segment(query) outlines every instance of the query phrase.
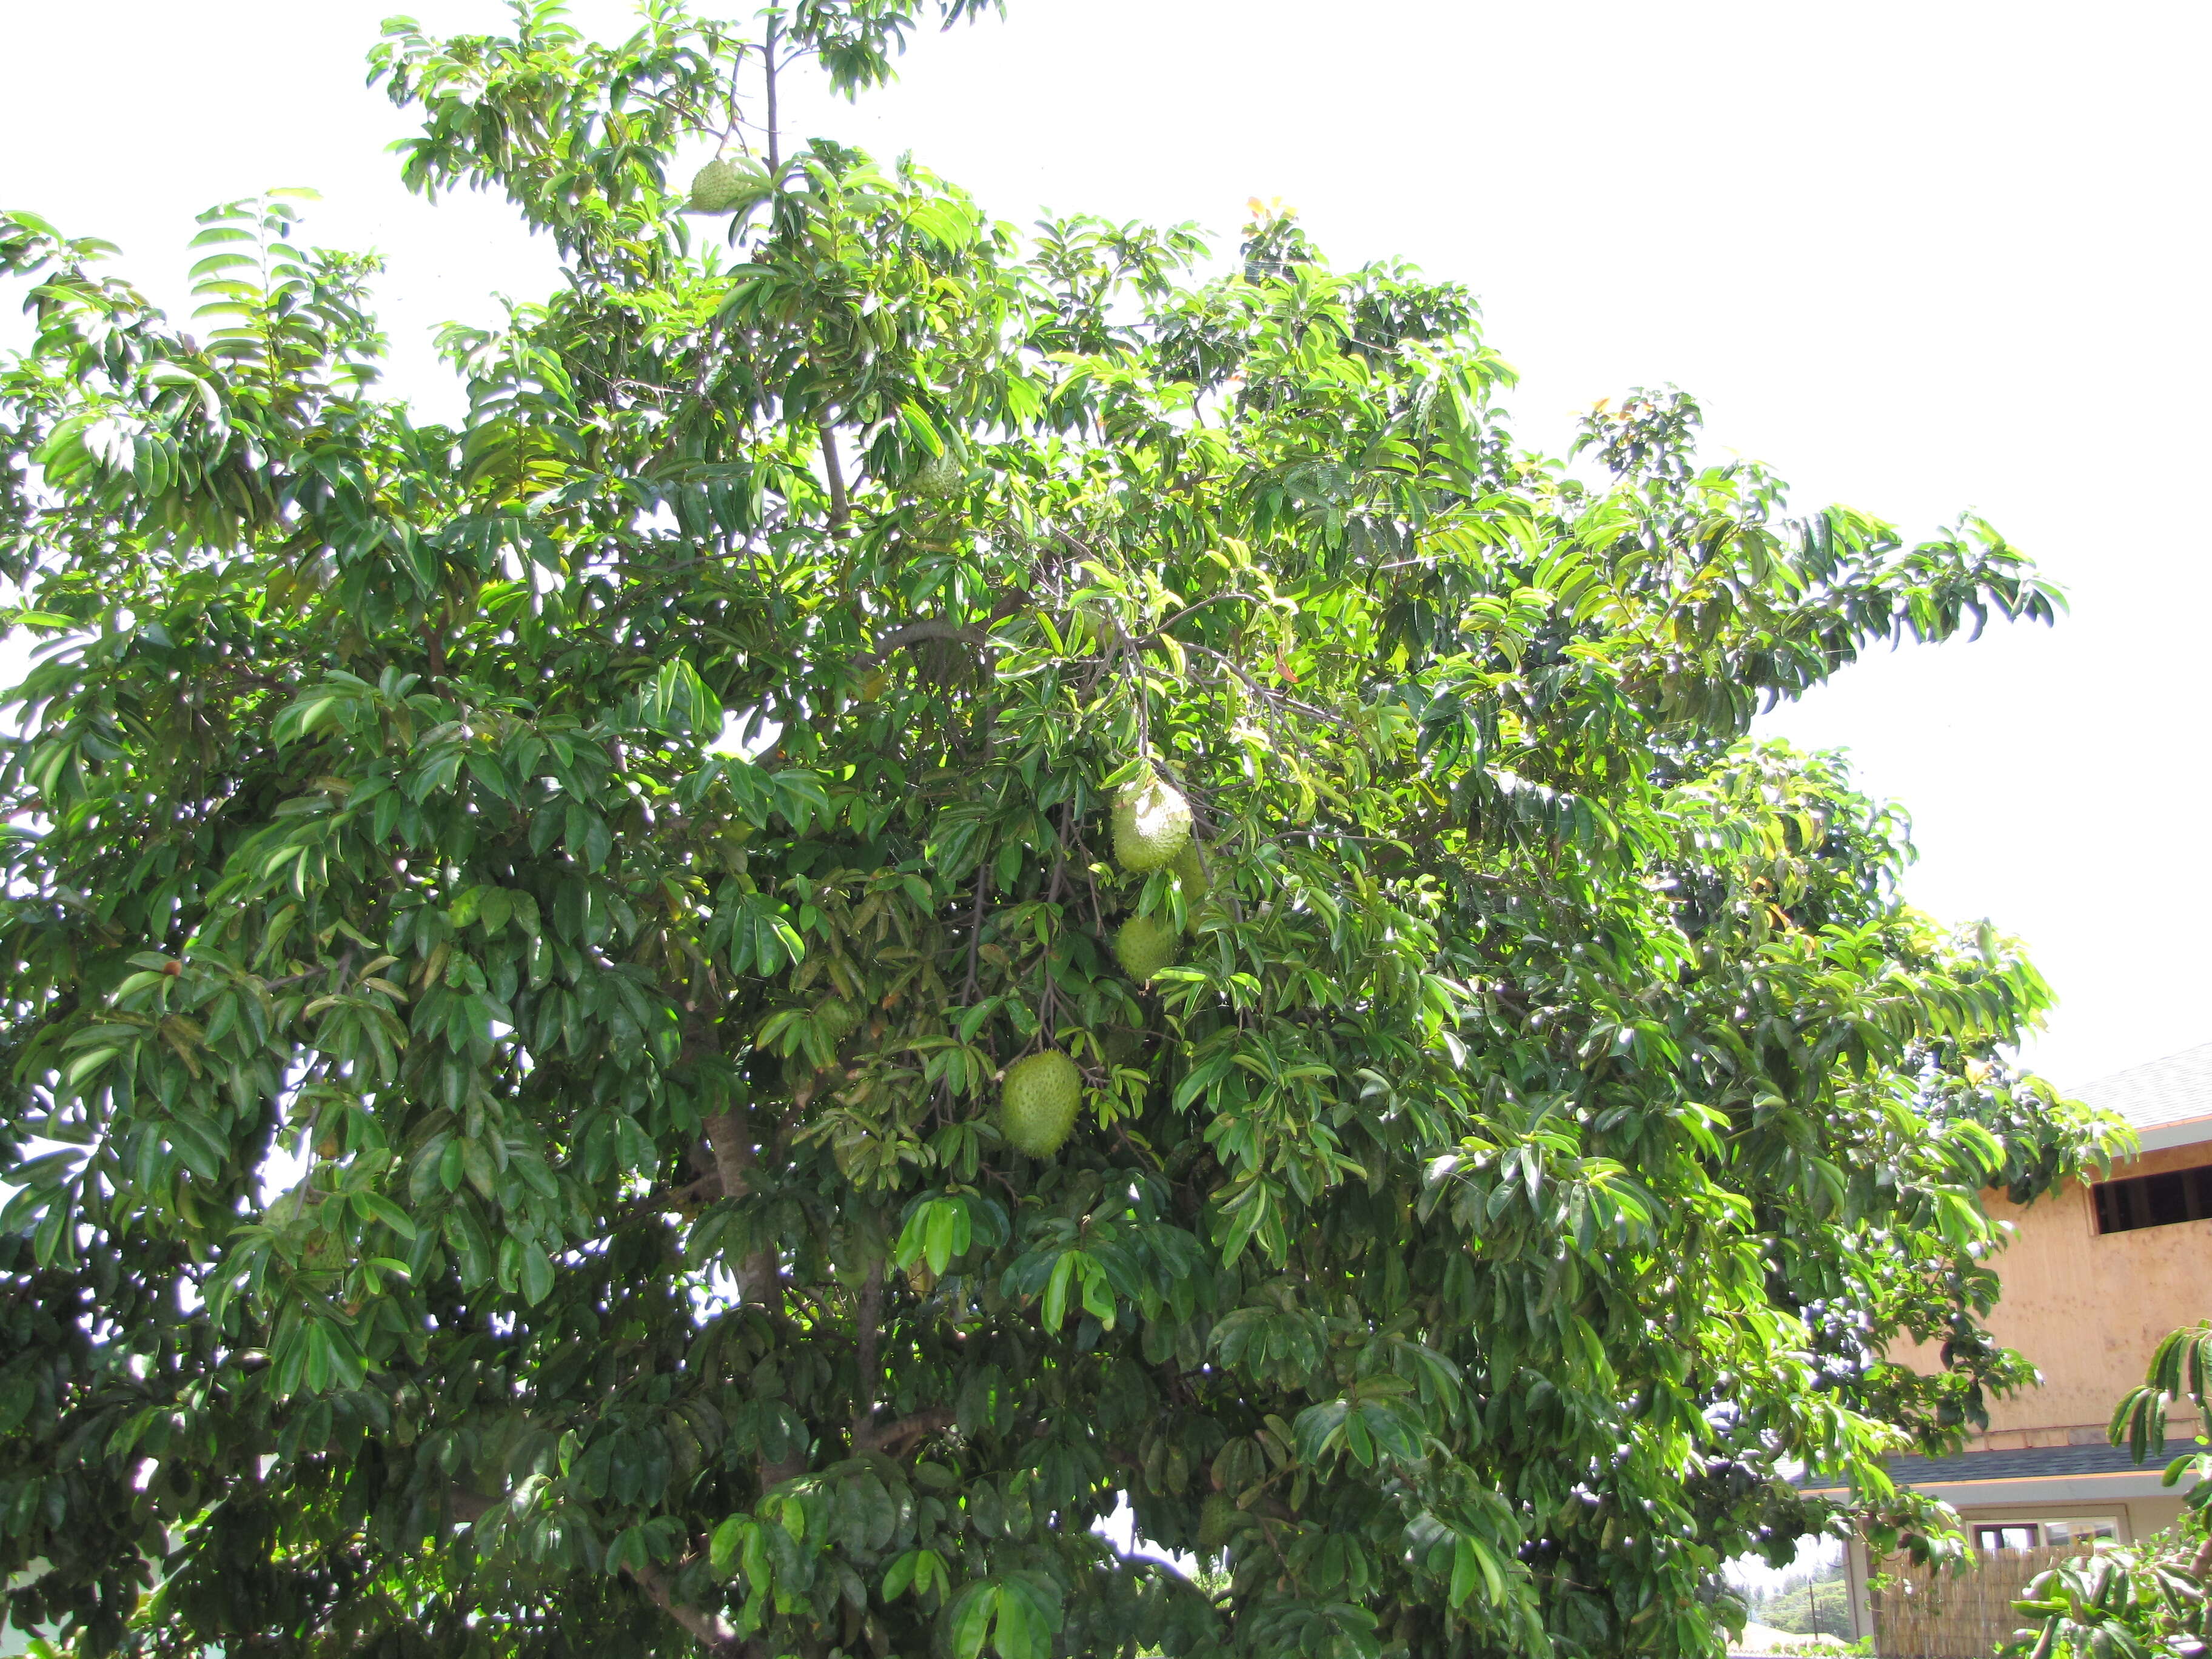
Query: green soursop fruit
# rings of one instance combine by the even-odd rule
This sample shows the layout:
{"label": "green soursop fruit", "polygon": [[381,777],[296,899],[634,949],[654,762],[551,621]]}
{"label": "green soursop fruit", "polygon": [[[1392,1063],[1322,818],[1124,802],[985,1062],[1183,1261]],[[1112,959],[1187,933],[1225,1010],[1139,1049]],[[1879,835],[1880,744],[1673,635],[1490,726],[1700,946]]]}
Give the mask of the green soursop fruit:
{"label": "green soursop fruit", "polygon": [[1145,875],[1170,865],[1190,841],[1191,817],[1188,805],[1176,790],[1155,774],[1124,787],[1117,795],[1112,817],[1115,859],[1130,874]]}
{"label": "green soursop fruit", "polygon": [[1188,842],[1174,861],[1172,867],[1178,881],[1185,905],[1187,923],[1194,927],[1197,910],[1207,895],[1210,885],[1200,859],[1195,840]]}
{"label": "green soursop fruit", "polygon": [[1066,1139],[1073,1127],[1081,1091],[1080,1075],[1073,1061],[1065,1052],[1050,1049],[1018,1060],[1006,1070],[1001,1093],[1000,1128],[1009,1144],[1024,1154],[1040,1158],[1051,1157]]}
{"label": "green soursop fruit", "polygon": [[1149,981],[1158,972],[1174,961],[1179,944],[1175,928],[1162,917],[1152,915],[1134,915],[1124,922],[1116,933],[1114,944],[1115,955],[1126,973],[1140,984]]}
{"label": "green soursop fruit", "polygon": [[1066,637],[1071,651],[1096,653],[1103,652],[1115,635],[1115,629],[1111,613],[1099,602],[1092,599],[1071,609]]}
{"label": "green soursop fruit", "polygon": [[1199,1553],[1203,1558],[1215,1558],[1223,1551],[1237,1529],[1241,1517],[1234,1500],[1227,1493],[1215,1492],[1208,1497],[1201,1506],[1197,1536]]}
{"label": "green soursop fruit", "polygon": [[928,500],[943,500],[956,495],[965,483],[965,471],[949,451],[937,454],[908,477],[908,487],[915,496]]}
{"label": "green soursop fruit", "polygon": [[687,207],[688,210],[702,213],[720,213],[731,210],[744,193],[744,179],[739,169],[730,161],[718,158],[707,163],[693,177]]}
{"label": "green soursop fruit", "polygon": [[860,1012],[853,1005],[841,998],[832,997],[823,1000],[815,1010],[816,1021],[833,1046],[842,1042],[859,1024]]}
{"label": "green soursop fruit", "polygon": [[312,1174],[269,1203],[264,1214],[264,1223],[289,1239],[298,1252],[301,1267],[315,1272],[341,1272],[347,1265],[347,1253],[343,1241],[332,1232],[319,1226],[317,1213],[327,1195],[312,1191]]}

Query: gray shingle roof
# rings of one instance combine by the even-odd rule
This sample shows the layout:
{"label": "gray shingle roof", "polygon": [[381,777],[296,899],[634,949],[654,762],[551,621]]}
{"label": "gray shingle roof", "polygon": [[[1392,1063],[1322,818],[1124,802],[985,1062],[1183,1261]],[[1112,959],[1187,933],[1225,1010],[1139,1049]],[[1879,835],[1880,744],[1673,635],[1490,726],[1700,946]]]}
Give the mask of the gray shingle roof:
{"label": "gray shingle roof", "polygon": [[2069,1092],[2087,1103],[2113,1111],[2140,1129],[2212,1116],[2212,1043],[2206,1043],[2078,1086]]}
{"label": "gray shingle roof", "polygon": [[[2142,1465],[2135,1462],[2126,1446],[2100,1443],[2089,1444],[1967,1452],[1942,1459],[1895,1454],[1883,1460],[1887,1474],[1902,1486],[1919,1486],[2109,1474],[2140,1471],[2160,1476],[2172,1460],[2198,1449],[2191,1438],[2174,1437],[2167,1439],[2162,1450],[2151,1450]],[[1832,1491],[1841,1489],[1839,1478],[1814,1471],[1797,1478],[1794,1483],[1805,1491]]]}
{"label": "gray shingle roof", "polygon": [[2142,1466],[2136,1463],[2126,1447],[2106,1443],[1971,1452],[1944,1459],[1896,1455],[1885,1462],[1888,1472],[1898,1482],[1916,1486],[1954,1481],[2002,1480],[2123,1472],[2142,1468],[2158,1474],[2170,1460],[2196,1449],[2193,1441],[2186,1438],[2169,1438],[2163,1455],[2153,1450]]}

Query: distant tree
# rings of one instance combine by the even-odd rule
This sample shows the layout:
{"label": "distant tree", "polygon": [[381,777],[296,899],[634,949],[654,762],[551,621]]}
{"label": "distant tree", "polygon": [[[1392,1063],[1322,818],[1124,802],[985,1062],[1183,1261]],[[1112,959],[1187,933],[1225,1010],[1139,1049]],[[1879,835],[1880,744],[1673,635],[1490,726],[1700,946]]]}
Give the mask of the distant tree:
{"label": "distant tree", "polygon": [[1753,1600],[1749,1610],[1752,1621],[1790,1634],[1849,1637],[1851,1625],[1848,1586],[1840,1559],[1825,1567],[1809,1570]]}
{"label": "distant tree", "polygon": [[[1334,273],[1287,217],[1262,216],[1226,275],[1203,276],[1194,235],[1073,218],[1023,240],[919,167],[775,137],[772,75],[811,55],[845,91],[880,82],[919,0],[804,0],[748,33],[655,1],[634,39],[595,46],[537,6],[503,39],[389,30],[374,74],[425,121],[404,163],[417,190],[495,190],[560,249],[562,285],[494,331],[446,337],[470,412],[449,428],[379,398],[370,259],[303,248],[283,199],[214,209],[194,245],[205,333],[183,332],[44,220],[0,220],[0,266],[28,281],[36,342],[0,371],[0,562],[43,648],[5,768],[6,1203],[0,1237],[0,1554],[12,1617],[82,1654],[543,1655],[1704,1655],[1741,1607],[1718,1590],[1722,1561],[1860,1523],[1889,1547],[1931,1524],[1879,1471],[1885,1449],[1948,1447],[2028,1370],[1988,1339],[1987,1185],[2028,1200],[2096,1151],[2098,1126],[2003,1060],[2049,998],[2013,945],[1985,927],[1952,934],[1899,902],[1903,821],[1852,791],[1839,759],[1747,740],[1752,717],[1881,643],[2054,613],[2052,592],[1979,521],[1917,544],[1844,507],[1793,519],[1765,471],[1695,459],[1696,406],[1671,391],[1598,410],[1583,434],[1607,483],[1512,447],[1492,401],[1509,379],[1463,290],[1391,264]],[[1124,1498],[1146,1538],[1224,1565],[1216,1595],[1092,1532]],[[690,213],[670,158],[703,133],[723,147]],[[1809,1462],[1856,1483],[1850,1505],[1802,1495],[1785,1476]],[[1899,1334],[1942,1344],[1944,1369],[1918,1376],[1881,1357]]]}

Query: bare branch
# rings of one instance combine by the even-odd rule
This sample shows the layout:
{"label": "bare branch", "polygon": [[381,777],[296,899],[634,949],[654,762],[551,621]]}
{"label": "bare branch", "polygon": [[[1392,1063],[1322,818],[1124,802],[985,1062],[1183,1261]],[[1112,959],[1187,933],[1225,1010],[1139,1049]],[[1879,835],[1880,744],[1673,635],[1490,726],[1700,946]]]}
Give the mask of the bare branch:
{"label": "bare branch", "polygon": [[767,162],[770,177],[775,176],[780,169],[777,72],[775,56],[777,18],[772,14],[767,22],[763,54],[764,71]]}
{"label": "bare branch", "polygon": [[471,1524],[507,1501],[507,1495],[487,1496],[469,1487],[456,1486],[449,1490],[447,1498],[446,1512],[450,1522],[463,1525]]}
{"label": "bare branch", "polygon": [[876,650],[859,654],[853,660],[856,667],[872,667],[887,659],[893,651],[908,646],[935,641],[958,641],[981,649],[987,640],[982,629],[931,619],[907,624],[884,636]]}
{"label": "bare branch", "polygon": [[[742,1199],[751,1191],[750,1175],[757,1167],[749,1123],[744,1113],[732,1111],[704,1118],[702,1125],[710,1146],[724,1198]],[[742,1299],[763,1308],[771,1306],[781,1281],[781,1262],[775,1249],[769,1249],[754,1252],[735,1266],[734,1274]]]}
{"label": "bare branch", "polygon": [[1340,731],[1351,731],[1350,723],[1332,712],[1283,694],[1263,685],[1226,654],[1202,645],[1184,641],[1184,648],[1214,659],[1239,679],[1253,696],[1272,707],[1293,712]]}
{"label": "bare branch", "polygon": [[955,1426],[958,1419],[951,1407],[932,1407],[884,1425],[866,1426],[854,1432],[855,1449],[871,1449],[890,1453],[902,1449],[907,1443]]}
{"label": "bare branch", "polygon": [[658,1570],[650,1565],[625,1569],[645,1593],[660,1609],[715,1654],[736,1659],[747,1649],[735,1628],[719,1614],[678,1602]]}
{"label": "bare branch", "polygon": [[856,1358],[855,1411],[853,1433],[857,1446],[867,1433],[873,1419],[879,1375],[880,1337],[885,1290],[884,1263],[879,1260],[872,1264],[859,1296],[856,1312],[857,1354]]}
{"label": "bare branch", "polygon": [[1219,602],[1231,599],[1249,600],[1253,597],[1237,591],[1230,590],[1209,596],[1165,618],[1150,632],[1127,640],[1129,648],[1141,649],[1161,639],[1174,626],[1198,611]]}
{"label": "bare branch", "polygon": [[820,428],[820,443],[830,497],[830,530],[833,535],[842,531],[849,517],[850,506],[833,426],[824,422]]}
{"label": "bare branch", "polygon": [[743,1114],[735,1111],[714,1115],[702,1121],[724,1198],[740,1199],[750,1192],[750,1173],[757,1164]]}
{"label": "bare branch", "polygon": [[1058,905],[1065,888],[1069,823],[1073,814],[1071,802],[1063,801],[1060,807],[1057,842],[1047,900],[1048,904]]}
{"label": "bare branch", "polygon": [[974,1006],[980,989],[979,971],[980,939],[988,892],[990,862],[986,860],[978,866],[968,945],[966,975],[963,995],[963,1006]]}

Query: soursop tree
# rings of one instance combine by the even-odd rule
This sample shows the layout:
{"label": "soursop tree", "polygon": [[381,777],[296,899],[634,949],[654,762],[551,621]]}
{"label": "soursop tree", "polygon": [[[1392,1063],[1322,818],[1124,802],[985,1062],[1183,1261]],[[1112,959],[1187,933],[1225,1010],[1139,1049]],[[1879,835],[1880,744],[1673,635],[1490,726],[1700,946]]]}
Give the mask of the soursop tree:
{"label": "soursop tree", "polygon": [[[1755,739],[1753,718],[1878,646],[2054,613],[2052,591],[1977,520],[1919,542],[1840,507],[1796,515],[1766,471],[1697,459],[1693,403],[1648,392],[1592,412],[1580,471],[1515,446],[1468,292],[1392,264],[1339,272],[1280,215],[1218,265],[1191,233],[1066,218],[1020,234],[919,166],[774,137],[765,73],[880,82],[919,0],[811,0],[741,27],[655,0],[633,39],[599,46],[534,7],[504,36],[440,40],[395,21],[373,72],[423,124],[402,164],[417,190],[499,191],[560,250],[558,289],[447,344],[469,414],[447,428],[378,395],[369,259],[312,249],[286,199],[214,209],[193,247],[210,320],[173,323],[106,266],[105,246],[23,213],[0,221],[0,264],[27,288],[36,337],[0,368],[0,561],[42,653],[15,697],[6,769],[4,1212],[0,1219],[0,1553],[12,1619],[80,1655],[1368,1656],[1705,1654],[1734,1618],[1718,1564],[1850,1524],[1924,1547],[1936,1519],[1882,1477],[1886,1449],[1950,1445],[2026,1368],[1989,1340],[1989,1185],[2027,1199],[2094,1156],[2102,1130],[2006,1059],[2049,996],[2010,940],[1942,927],[1900,902],[1905,826],[1823,757]],[[1093,1526],[1122,1504],[1163,1557],[1123,1556]],[[1884,1358],[1905,1333],[1943,1345],[1932,1376]],[[1851,1481],[1849,1504],[1799,1493],[1800,1465]]]}

